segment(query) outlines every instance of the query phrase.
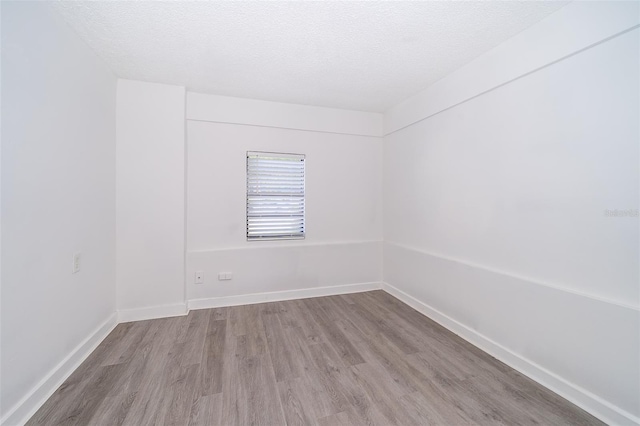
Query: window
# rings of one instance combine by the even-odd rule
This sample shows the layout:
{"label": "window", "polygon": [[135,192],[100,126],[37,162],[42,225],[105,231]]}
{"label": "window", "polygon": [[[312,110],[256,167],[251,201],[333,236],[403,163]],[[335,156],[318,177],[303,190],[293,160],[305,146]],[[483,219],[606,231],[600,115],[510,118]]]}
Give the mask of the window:
{"label": "window", "polygon": [[258,152],[247,152],[247,240],[298,239],[303,239],[305,235],[305,155]]}

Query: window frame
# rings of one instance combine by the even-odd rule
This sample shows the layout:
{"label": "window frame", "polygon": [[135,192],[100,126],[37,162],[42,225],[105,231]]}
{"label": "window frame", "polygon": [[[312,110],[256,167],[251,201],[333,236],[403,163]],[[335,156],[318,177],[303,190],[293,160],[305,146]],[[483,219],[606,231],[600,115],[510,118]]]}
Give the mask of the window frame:
{"label": "window frame", "polygon": [[[278,152],[256,151],[246,151],[246,205],[245,216],[246,222],[245,226],[246,236],[246,241],[250,242],[259,241],[301,240],[306,238],[306,154]],[[263,194],[252,193],[250,189],[250,179],[252,175],[250,172],[250,157],[258,157],[263,156],[266,158],[273,157],[290,158],[302,161],[302,177],[301,181],[302,193]],[[301,210],[301,214],[293,215],[274,215],[273,218],[284,217],[299,217],[301,221],[302,232],[298,235],[294,234],[270,235],[250,235],[250,218],[263,217],[258,215],[250,215],[250,197],[266,197],[267,200],[269,196],[284,198],[301,198],[302,205]]]}

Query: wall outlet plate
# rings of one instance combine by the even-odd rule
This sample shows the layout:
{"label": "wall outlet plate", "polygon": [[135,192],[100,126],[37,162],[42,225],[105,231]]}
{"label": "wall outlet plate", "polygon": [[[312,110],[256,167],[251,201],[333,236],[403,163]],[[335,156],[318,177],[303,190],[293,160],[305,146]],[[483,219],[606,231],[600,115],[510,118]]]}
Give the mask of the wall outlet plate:
{"label": "wall outlet plate", "polygon": [[73,254],[73,256],[72,273],[76,273],[80,271],[80,259],[81,253],[79,252],[77,252]]}

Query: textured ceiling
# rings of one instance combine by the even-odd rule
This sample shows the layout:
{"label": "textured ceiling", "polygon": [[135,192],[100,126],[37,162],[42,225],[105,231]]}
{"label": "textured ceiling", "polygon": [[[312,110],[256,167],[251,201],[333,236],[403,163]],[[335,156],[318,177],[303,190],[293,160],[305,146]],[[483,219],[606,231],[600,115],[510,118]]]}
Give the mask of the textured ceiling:
{"label": "textured ceiling", "polygon": [[488,1],[457,2],[439,1],[409,2],[182,2],[101,1],[59,2],[51,4],[96,53],[103,58],[119,77],[185,86],[191,91],[275,101],[369,111],[381,112],[396,104],[562,7],[566,2],[510,2]]}

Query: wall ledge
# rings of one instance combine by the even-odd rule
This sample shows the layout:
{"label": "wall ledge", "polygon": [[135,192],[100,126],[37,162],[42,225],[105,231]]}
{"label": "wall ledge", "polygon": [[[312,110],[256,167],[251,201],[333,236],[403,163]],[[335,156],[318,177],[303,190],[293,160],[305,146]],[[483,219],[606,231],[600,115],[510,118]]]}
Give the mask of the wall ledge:
{"label": "wall ledge", "polygon": [[392,245],[406,250],[410,250],[436,258],[460,264],[469,267],[501,275],[552,289],[591,299],[600,302],[615,305],[619,307],[640,312],[640,307],[626,302],[616,300],[585,292],[575,290],[538,280],[533,278],[494,268],[448,256],[439,254],[407,245],[389,241],[385,241],[385,244]]}
{"label": "wall ledge", "polygon": [[385,242],[381,239],[377,240],[361,240],[347,241],[325,242],[310,242],[304,239],[302,240],[261,241],[252,241],[243,246],[204,248],[195,249],[191,250],[187,250],[187,254],[194,254],[216,252],[225,252],[239,250],[254,250],[267,248],[271,250],[283,249],[300,248],[300,249],[324,246],[340,246],[374,244],[381,244]]}

